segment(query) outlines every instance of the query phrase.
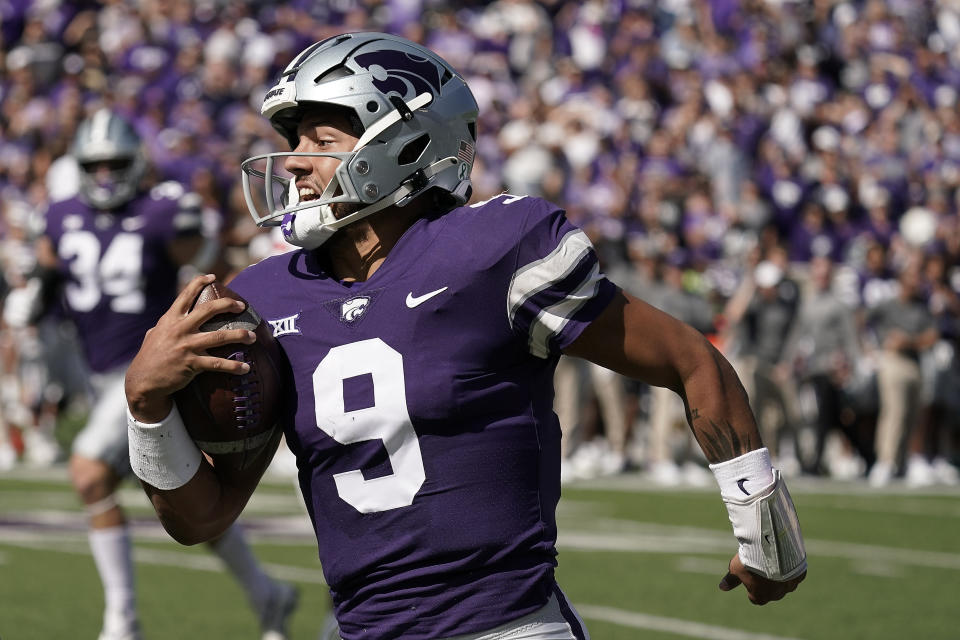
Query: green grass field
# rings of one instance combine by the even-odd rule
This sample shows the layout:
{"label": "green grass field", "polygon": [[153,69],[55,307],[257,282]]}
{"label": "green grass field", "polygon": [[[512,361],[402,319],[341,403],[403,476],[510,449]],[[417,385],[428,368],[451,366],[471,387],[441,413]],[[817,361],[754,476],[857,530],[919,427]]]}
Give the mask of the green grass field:
{"label": "green grass field", "polygon": [[[790,480],[808,546],[809,576],[799,590],[784,601],[763,607],[751,606],[741,589],[722,593],[716,587],[735,545],[717,492],[710,490],[658,490],[634,474],[618,478],[566,487],[560,507],[560,583],[587,622],[594,640],[703,638],[721,640],[960,638],[960,490],[934,489],[921,494],[895,488],[882,493],[867,490],[863,485]],[[0,476],[0,639],[5,640],[94,639],[99,629],[103,595],[87,548],[84,517],[68,487],[64,468],[43,471],[20,470]],[[131,483],[122,490],[121,500],[133,516],[140,609],[147,640],[258,638],[255,621],[241,592],[203,547],[181,548],[159,528],[141,491]],[[269,478],[259,488],[243,517],[258,555],[275,575],[299,584],[302,602],[293,619],[293,638],[314,640],[326,609],[325,590],[310,528],[289,480]]]}

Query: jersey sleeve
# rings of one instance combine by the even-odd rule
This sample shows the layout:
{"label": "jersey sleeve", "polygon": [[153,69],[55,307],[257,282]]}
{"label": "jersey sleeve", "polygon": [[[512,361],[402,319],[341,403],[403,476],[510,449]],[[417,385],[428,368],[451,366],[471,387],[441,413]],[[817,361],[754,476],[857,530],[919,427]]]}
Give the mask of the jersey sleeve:
{"label": "jersey sleeve", "polygon": [[537,357],[546,358],[557,355],[577,338],[582,332],[607,306],[616,292],[616,287],[601,272],[596,252],[586,234],[567,220],[564,211],[543,200],[528,197],[527,214],[519,231],[515,251],[516,261],[507,296],[508,317],[512,330],[526,342],[530,353]]}
{"label": "jersey sleeve", "polygon": [[143,202],[143,208],[137,207],[138,213],[146,213],[149,229],[147,233],[158,239],[169,242],[179,238],[200,235],[202,226],[202,200],[198,194],[185,190],[183,186],[173,181],[166,181],[152,188]]}

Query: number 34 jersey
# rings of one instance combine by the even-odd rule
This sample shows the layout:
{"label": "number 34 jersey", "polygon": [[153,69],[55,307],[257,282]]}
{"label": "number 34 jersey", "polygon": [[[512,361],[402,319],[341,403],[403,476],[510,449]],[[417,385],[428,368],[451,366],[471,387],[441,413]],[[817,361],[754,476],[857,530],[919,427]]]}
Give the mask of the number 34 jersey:
{"label": "number 34 jersey", "polygon": [[599,271],[596,255],[584,233],[570,224],[556,207],[536,198],[502,195],[489,201],[418,220],[396,244],[381,267],[366,282],[344,283],[328,276],[311,252],[299,251],[269,258],[243,271],[230,285],[267,319],[289,360],[293,374],[286,437],[297,459],[304,497],[316,531],[321,559],[344,640],[397,638],[426,640],[490,629],[543,607],[553,589],[561,432],[553,409],[553,374],[557,357],[609,303],[616,289]]}
{"label": "number 34 jersey", "polygon": [[46,213],[44,234],[50,239],[57,254],[64,283],[63,300],[66,312],[78,329],[87,363],[94,372],[103,372],[129,363],[138,351],[144,336],[171,304],[177,293],[177,267],[169,256],[169,245],[177,237],[200,233],[200,203],[196,194],[189,194],[177,183],[165,182],[137,196],[122,208],[108,212],[94,209],[77,197],[53,203]]}

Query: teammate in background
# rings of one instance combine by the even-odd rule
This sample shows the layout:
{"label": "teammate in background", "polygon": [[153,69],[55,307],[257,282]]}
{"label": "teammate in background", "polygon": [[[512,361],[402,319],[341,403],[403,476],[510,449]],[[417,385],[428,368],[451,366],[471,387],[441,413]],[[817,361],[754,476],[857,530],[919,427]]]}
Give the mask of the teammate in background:
{"label": "teammate in background", "polygon": [[[140,639],[136,607],[130,538],[126,518],[116,498],[116,489],[130,468],[127,452],[126,408],[123,390],[124,373],[146,333],[176,296],[178,268],[189,261],[201,244],[199,203],[177,183],[161,183],[148,191],[141,188],[148,168],[139,137],[126,121],[104,108],[79,125],[72,151],[81,168],[79,195],[50,205],[45,217],[45,228],[37,243],[39,268],[33,289],[40,293],[59,287],[67,316],[75,323],[89,370],[94,400],[87,424],[75,439],[69,465],[71,480],[89,515],[91,549],[104,588],[105,610],[100,640]],[[210,543],[243,587],[261,623],[264,640],[284,639],[286,621],[295,606],[297,594],[292,586],[269,579],[253,556],[239,527],[232,525]],[[40,294],[20,313],[26,319],[40,309]]]}
{"label": "teammate in background", "polygon": [[[573,640],[589,636],[554,580],[557,503],[560,495],[560,428],[553,410],[553,370],[561,353],[582,357],[626,375],[672,389],[683,396],[692,428],[717,477],[739,545],[719,588],[729,590],[743,582],[752,601],[761,604],[784,597],[805,577],[806,561],[796,515],[780,474],[772,468],[741,385],[729,364],[698,331],[620,291],[600,274],[595,253],[584,233],[569,223],[560,209],[538,198],[504,195],[468,206],[478,106],[464,80],[446,63],[428,49],[392,35],[353,33],[330,38],[299,53],[266,96],[262,110],[294,151],[251,158],[243,163],[248,201],[259,224],[281,224],[287,239],[302,250],[266,259],[240,273],[229,285],[269,320],[292,368],[284,425],[288,444],[298,458],[300,478],[343,640],[489,638]],[[244,306],[224,297],[190,311],[191,302],[213,276],[192,280],[148,335],[126,375],[131,460],[166,528],[181,542],[194,543],[218,535],[241,511],[257,481],[240,482],[207,463],[190,438],[170,396],[203,370],[245,373],[249,365],[206,355],[206,349],[223,339],[250,344],[254,335],[240,329],[205,335],[196,330],[208,317]]]}

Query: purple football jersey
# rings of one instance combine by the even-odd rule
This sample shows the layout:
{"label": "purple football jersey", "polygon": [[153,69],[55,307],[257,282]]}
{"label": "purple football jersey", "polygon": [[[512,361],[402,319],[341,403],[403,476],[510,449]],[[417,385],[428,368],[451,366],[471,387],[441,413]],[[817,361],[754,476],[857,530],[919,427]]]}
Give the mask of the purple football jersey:
{"label": "purple football jersey", "polygon": [[76,325],[88,365],[94,372],[103,372],[128,363],[138,351],[144,336],[171,304],[177,292],[177,267],[168,257],[168,245],[178,234],[199,232],[200,210],[184,196],[183,188],[174,183],[164,183],[147,193],[142,193],[119,210],[107,212],[93,208],[77,197],[52,204],[45,217],[45,233],[51,240],[57,253],[64,282],[62,299],[67,315]]}
{"label": "purple football jersey", "polygon": [[424,640],[486,630],[535,611],[547,602],[554,584],[556,526],[555,510],[559,497],[560,428],[553,410],[553,371],[561,349],[571,343],[611,300],[616,288],[600,274],[596,256],[585,234],[570,224],[558,208],[537,198],[502,195],[489,201],[418,220],[399,241],[380,268],[365,282],[344,283],[330,277],[319,264],[316,252],[299,251],[269,258],[243,271],[230,285],[270,322],[294,373],[285,434],[300,468],[300,483],[317,535],[321,562],[332,592],[342,636],[347,640],[400,638]]}

